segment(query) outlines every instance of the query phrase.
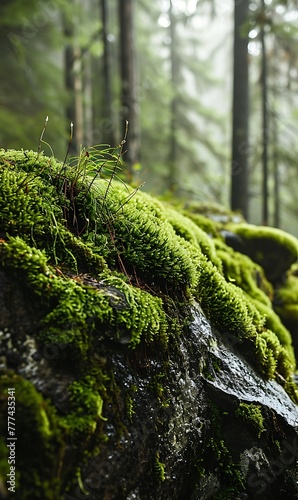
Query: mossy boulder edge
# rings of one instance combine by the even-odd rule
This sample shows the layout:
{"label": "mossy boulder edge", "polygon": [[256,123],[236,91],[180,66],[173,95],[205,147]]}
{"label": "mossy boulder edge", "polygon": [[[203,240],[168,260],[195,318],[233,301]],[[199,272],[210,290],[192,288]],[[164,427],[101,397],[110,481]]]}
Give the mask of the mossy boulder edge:
{"label": "mossy boulder edge", "polygon": [[[93,153],[84,154],[75,162],[65,165],[40,153],[26,151],[0,150],[0,278],[2,289],[0,296],[0,348],[2,357],[1,388],[4,396],[10,386],[16,387],[17,419],[25,420],[20,431],[20,459],[16,482],[17,498],[60,498],[77,483],[84,489],[81,477],[82,466],[102,452],[107,438],[120,443],[134,417],[137,395],[141,389],[143,376],[151,379],[152,405],[164,411],[169,405],[166,395],[167,375],[170,369],[168,360],[178,348],[181,335],[186,335],[192,320],[192,308],[197,300],[209,321],[251,365],[260,378],[275,381],[297,404],[298,392],[293,377],[296,365],[291,336],[272,308],[273,287],[259,263],[225,245],[221,225],[213,224],[212,237],[202,229],[210,226],[210,220],[194,217],[192,210],[179,209],[116,181],[113,171],[104,171]],[[43,469],[37,456],[28,453],[28,434],[34,425],[36,449],[47,465]],[[124,388],[119,378],[120,369],[117,362],[125,362],[133,380]],[[162,483],[165,478],[160,452],[155,449],[155,473]],[[1,439],[1,470],[6,478],[8,448]],[[1,396],[1,428],[5,436],[5,410],[8,398]],[[200,366],[202,378],[206,377],[206,366]],[[287,234],[280,233],[288,243]],[[114,429],[114,434],[109,431],[110,424]],[[60,458],[55,464],[54,455]],[[157,367],[152,369],[152,359]]]}

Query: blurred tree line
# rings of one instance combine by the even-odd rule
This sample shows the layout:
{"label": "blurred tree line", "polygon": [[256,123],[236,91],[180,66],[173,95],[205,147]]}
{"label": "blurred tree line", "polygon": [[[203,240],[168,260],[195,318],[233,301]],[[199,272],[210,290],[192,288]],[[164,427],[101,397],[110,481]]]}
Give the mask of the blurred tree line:
{"label": "blurred tree line", "polygon": [[[44,145],[45,153],[64,159],[70,132],[70,123],[74,124],[71,154],[77,155],[82,147],[105,144],[117,145],[124,135],[127,119],[129,127],[124,161],[128,181],[146,181],[145,189],[189,199],[219,202],[239,210],[253,222],[277,225],[297,234],[297,177],[298,59],[297,0],[160,0],[156,2],[141,0],[2,0],[0,6],[0,55],[2,74],[0,82],[0,145],[5,148],[36,149],[45,118],[49,116]],[[205,34],[215,26],[210,47]]]}

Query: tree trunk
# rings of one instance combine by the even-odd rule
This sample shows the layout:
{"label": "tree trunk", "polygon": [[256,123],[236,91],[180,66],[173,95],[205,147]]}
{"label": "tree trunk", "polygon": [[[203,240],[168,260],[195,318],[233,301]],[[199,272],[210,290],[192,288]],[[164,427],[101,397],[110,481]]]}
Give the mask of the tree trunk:
{"label": "tree trunk", "polygon": [[93,127],[93,102],[92,104],[93,96],[93,75],[92,58],[90,52],[86,52],[84,56],[83,65],[83,83],[84,105],[84,146],[94,146]]}
{"label": "tree trunk", "polygon": [[274,53],[274,59],[276,67],[275,66],[274,73],[273,98],[274,98],[272,120],[272,143],[273,151],[272,155],[273,163],[274,189],[274,219],[273,223],[276,228],[280,227],[280,192],[279,183],[280,185],[279,171],[278,138],[278,124],[276,110],[276,103],[278,98],[278,94],[276,86],[278,85],[277,75],[278,75],[277,69],[278,59],[277,43],[275,40]]}
{"label": "tree trunk", "polygon": [[74,52],[74,61],[73,65],[74,81],[75,110],[74,135],[78,154],[83,144],[84,119],[83,98],[83,92],[82,69],[82,56],[80,47],[75,47]]}
{"label": "tree trunk", "polygon": [[103,93],[104,97],[103,110],[104,108],[104,118],[105,120],[103,130],[104,138],[104,142],[106,142],[112,146],[116,145],[114,128],[114,124],[112,104],[112,82],[111,75],[112,71],[111,64],[112,57],[110,47],[110,43],[108,39],[109,13],[108,0],[101,0],[102,28],[102,36],[104,52],[103,55],[103,69],[104,91]]}
{"label": "tree trunk", "polygon": [[71,155],[78,155],[81,146],[83,142],[83,100],[81,57],[81,51],[79,47],[75,47],[74,40],[74,29],[71,21],[64,18],[64,34],[67,39],[67,43],[65,47],[64,55],[65,77],[65,85],[68,96],[68,102],[66,106],[66,115],[68,122],[73,124],[73,136],[71,146],[69,151]]}
{"label": "tree trunk", "polygon": [[[94,145],[93,126],[93,96],[94,78],[93,71],[92,56],[90,50],[90,45],[82,51],[82,69],[83,91],[83,108],[84,114],[83,118],[84,122],[83,139],[84,147],[92,146]],[[84,17],[84,21],[87,22],[93,14],[93,7],[94,9],[93,1],[89,0],[82,3],[82,8]]]}
{"label": "tree trunk", "polygon": [[241,211],[244,217],[248,219],[248,159],[249,151],[248,132],[249,110],[249,85],[248,62],[248,37],[243,35],[241,31],[243,24],[247,20],[249,0],[235,0],[234,19],[234,70],[233,93],[233,121],[232,144],[231,194],[231,209]]}
{"label": "tree trunk", "polygon": [[265,32],[265,2],[266,1],[262,0],[261,4],[262,6],[263,20],[260,29],[260,36],[262,47],[262,73],[261,78],[262,100],[262,140],[263,144],[262,159],[262,169],[263,173],[262,188],[262,225],[268,225],[269,212],[268,207],[268,200],[269,196],[268,189],[268,141],[269,137],[268,122],[267,97],[267,59],[266,55]]}
{"label": "tree trunk", "polygon": [[172,6],[172,0],[171,0],[169,8],[170,28],[171,43],[170,48],[171,77],[172,91],[173,95],[171,103],[170,139],[169,166],[170,168],[168,186],[169,190],[173,192],[177,190],[177,185],[178,181],[177,174],[177,151],[178,147],[177,140],[177,117],[178,107],[177,90],[178,86],[179,62],[177,57],[176,46],[177,39],[176,28],[176,21]]}
{"label": "tree trunk", "polygon": [[274,226],[278,228],[280,225],[280,198],[279,185],[280,181],[279,177],[278,154],[277,149],[278,145],[278,141],[277,122],[276,117],[274,117],[273,122],[273,138],[272,136],[273,144],[273,161],[274,183]]}
{"label": "tree trunk", "polygon": [[[74,79],[73,69],[74,59],[73,34],[73,29],[72,25],[68,21],[64,19],[64,35],[66,38],[66,43],[64,53],[64,60],[65,82],[65,86],[67,94],[67,101],[65,113],[68,124],[72,123],[75,125],[76,120],[75,111],[75,102]],[[78,146],[76,142],[76,138],[73,137],[71,146],[70,150],[70,154],[78,154]]]}
{"label": "tree trunk", "polygon": [[129,123],[128,136],[126,142],[124,160],[128,168],[128,172],[132,177],[133,166],[140,162],[140,128],[138,122],[139,108],[138,110],[137,91],[136,64],[136,54],[134,36],[134,0],[119,0],[120,39],[120,53],[121,83],[122,87],[121,92],[121,100],[123,111],[121,114],[121,123],[124,136],[125,126],[126,119]]}

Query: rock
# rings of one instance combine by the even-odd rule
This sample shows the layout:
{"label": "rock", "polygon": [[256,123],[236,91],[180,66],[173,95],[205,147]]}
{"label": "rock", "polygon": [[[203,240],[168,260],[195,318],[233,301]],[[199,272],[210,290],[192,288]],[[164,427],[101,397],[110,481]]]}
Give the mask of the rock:
{"label": "rock", "polygon": [[296,461],[297,457],[298,391],[294,380],[295,360],[290,334],[272,308],[273,289],[260,266],[241,253],[225,245],[217,227],[184,210],[175,209],[145,194],[128,190],[113,180],[109,183],[97,179],[80,165],[69,168],[41,154],[0,150],[0,297],[0,496],[9,498],[8,487],[14,487],[16,500],[150,499],[245,499],[298,498]]}
{"label": "rock", "polygon": [[[133,498],[142,500],[195,498],[246,498],[279,498],[274,493],[282,491],[289,499],[298,497],[296,460],[298,455],[297,427],[298,423],[297,407],[277,382],[262,379],[237,351],[238,344],[230,334],[221,335],[212,328],[197,304],[191,310],[192,319],[188,328],[171,345],[166,357],[156,349],[126,351],[108,342],[101,348],[105,352],[107,372],[113,373],[113,384],[118,388],[106,409],[102,429],[105,440],[100,443],[100,451],[91,458],[86,457],[78,480],[75,473],[75,464],[79,463],[84,443],[72,442],[64,452],[62,471],[69,471],[69,486],[63,496],[64,500],[81,499],[88,493],[89,500]],[[74,371],[66,373],[62,366],[53,370],[50,365],[60,360],[53,349],[48,360],[45,352],[40,359],[24,346],[16,371],[32,383],[46,398],[50,398],[61,415],[67,413],[69,402],[68,387],[75,378]],[[30,459],[32,452],[38,453],[43,464],[46,453],[33,442],[25,455]],[[18,434],[18,446],[21,452],[25,433],[31,434],[29,421]],[[63,487],[54,493],[44,490],[45,498],[59,498],[63,491]],[[52,467],[42,473],[45,481],[49,475],[51,468],[55,469],[56,455],[52,455]],[[15,498],[27,498],[24,491]],[[55,448],[56,452],[62,449],[57,442]],[[25,352],[28,361],[24,369]]]}

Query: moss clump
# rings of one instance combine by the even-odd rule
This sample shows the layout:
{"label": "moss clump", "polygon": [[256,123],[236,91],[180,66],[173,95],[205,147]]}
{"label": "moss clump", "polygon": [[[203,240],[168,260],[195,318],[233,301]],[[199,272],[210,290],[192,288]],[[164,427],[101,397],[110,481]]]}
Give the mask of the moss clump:
{"label": "moss clump", "polygon": [[250,425],[257,433],[258,438],[260,438],[261,434],[265,431],[264,426],[264,420],[261,409],[260,405],[258,405],[251,403],[250,404],[244,403],[240,403],[238,407],[235,411],[235,415],[240,418],[246,423]]}
{"label": "moss clump", "polygon": [[[1,171],[0,182],[0,212],[1,216],[0,235],[5,236],[19,236],[27,243],[44,250],[53,264],[64,266],[77,272],[79,267],[101,273],[105,266],[104,257],[80,239],[76,237],[80,231],[78,224],[79,210],[72,204],[76,191],[80,192],[80,184],[72,170],[68,172],[69,178],[67,191],[62,190],[66,178],[62,174],[62,166],[52,158],[48,158],[31,151],[8,151],[0,150],[0,167]],[[80,222],[81,227],[87,222]],[[67,230],[71,224],[72,231]],[[72,216],[73,221],[69,223]]]}
{"label": "moss clump", "polygon": [[[110,230],[115,252],[128,270],[134,269],[147,280],[161,284],[163,281],[168,284],[182,287],[193,286],[197,283],[200,263],[200,256],[191,243],[175,233],[173,226],[168,222],[166,209],[159,203],[144,193],[138,193],[126,204],[127,193],[122,186],[115,184],[105,200],[106,207],[105,209],[108,213],[108,228],[105,223],[98,229],[98,233]],[[99,181],[94,183],[93,194],[97,200],[102,200],[105,184]],[[103,210],[98,201],[98,216]]]}
{"label": "moss clump", "polygon": [[265,327],[269,330],[275,333],[278,338],[280,343],[287,351],[290,357],[293,366],[295,366],[295,356],[292,344],[292,338],[289,330],[285,327],[280,318],[274,311],[271,306],[272,305],[268,306],[261,302],[254,299],[251,299],[259,311],[264,315],[265,319]]}
{"label": "moss clump", "polygon": [[200,286],[195,293],[203,308],[207,316],[217,327],[221,331],[227,331],[233,333],[238,339],[240,343],[245,339],[249,342],[246,344],[251,353],[251,361],[257,364],[259,370],[269,378],[275,378],[279,369],[285,379],[290,379],[293,368],[292,359],[286,348],[282,347],[276,335],[269,330],[264,330],[265,317],[257,310],[246,297],[242,290],[231,283],[226,283],[225,279],[216,268],[214,268],[210,262],[206,261],[200,279]]}
{"label": "moss clump", "polygon": [[138,387],[135,385],[133,383],[127,392],[125,403],[126,407],[126,413],[129,420],[132,421],[133,417],[133,416],[135,413],[135,396],[138,390]]}
{"label": "moss clump", "polygon": [[177,235],[183,238],[188,241],[197,248],[216,266],[221,270],[221,261],[217,254],[213,240],[211,239],[201,227],[186,216],[173,209],[174,208],[167,207],[166,212],[167,217],[167,221],[171,224],[175,231]]}
{"label": "moss clump", "polygon": [[[244,239],[244,240],[257,242],[258,241],[265,239],[274,244],[278,245],[287,250],[292,256],[295,262],[297,259],[297,239],[293,236],[279,229],[275,228],[268,227],[256,226],[249,224],[241,224],[233,226],[233,231]],[[261,260],[263,256],[259,253],[259,259]],[[258,256],[257,249],[256,250],[256,257]]]}
{"label": "moss clump", "polygon": [[68,388],[69,394],[69,398],[71,405],[71,411],[62,420],[64,425],[69,431],[73,438],[76,437],[84,438],[86,444],[86,437],[94,435],[97,427],[100,420],[106,420],[102,414],[103,406],[103,400],[98,391],[98,389],[103,380],[96,380],[96,376],[87,375],[81,379],[73,382]]}
{"label": "moss clump", "polygon": [[2,267],[22,277],[23,287],[27,287],[31,294],[41,297],[45,308],[45,314],[40,326],[39,341],[44,345],[53,343],[67,348],[64,352],[70,356],[76,355],[79,361],[84,362],[94,333],[102,323],[107,332],[111,331],[110,335],[121,340],[121,333],[127,330],[130,334],[129,342],[132,347],[139,343],[143,334],[145,340],[149,342],[158,337],[161,341],[166,342],[167,321],[161,298],[152,296],[143,290],[129,286],[120,278],[111,276],[104,278],[99,283],[95,281],[94,286],[86,285],[80,277],[68,278],[59,275],[56,270],[48,265],[45,253],[26,244],[22,239],[17,237],[4,241],[0,244],[0,260]]}

